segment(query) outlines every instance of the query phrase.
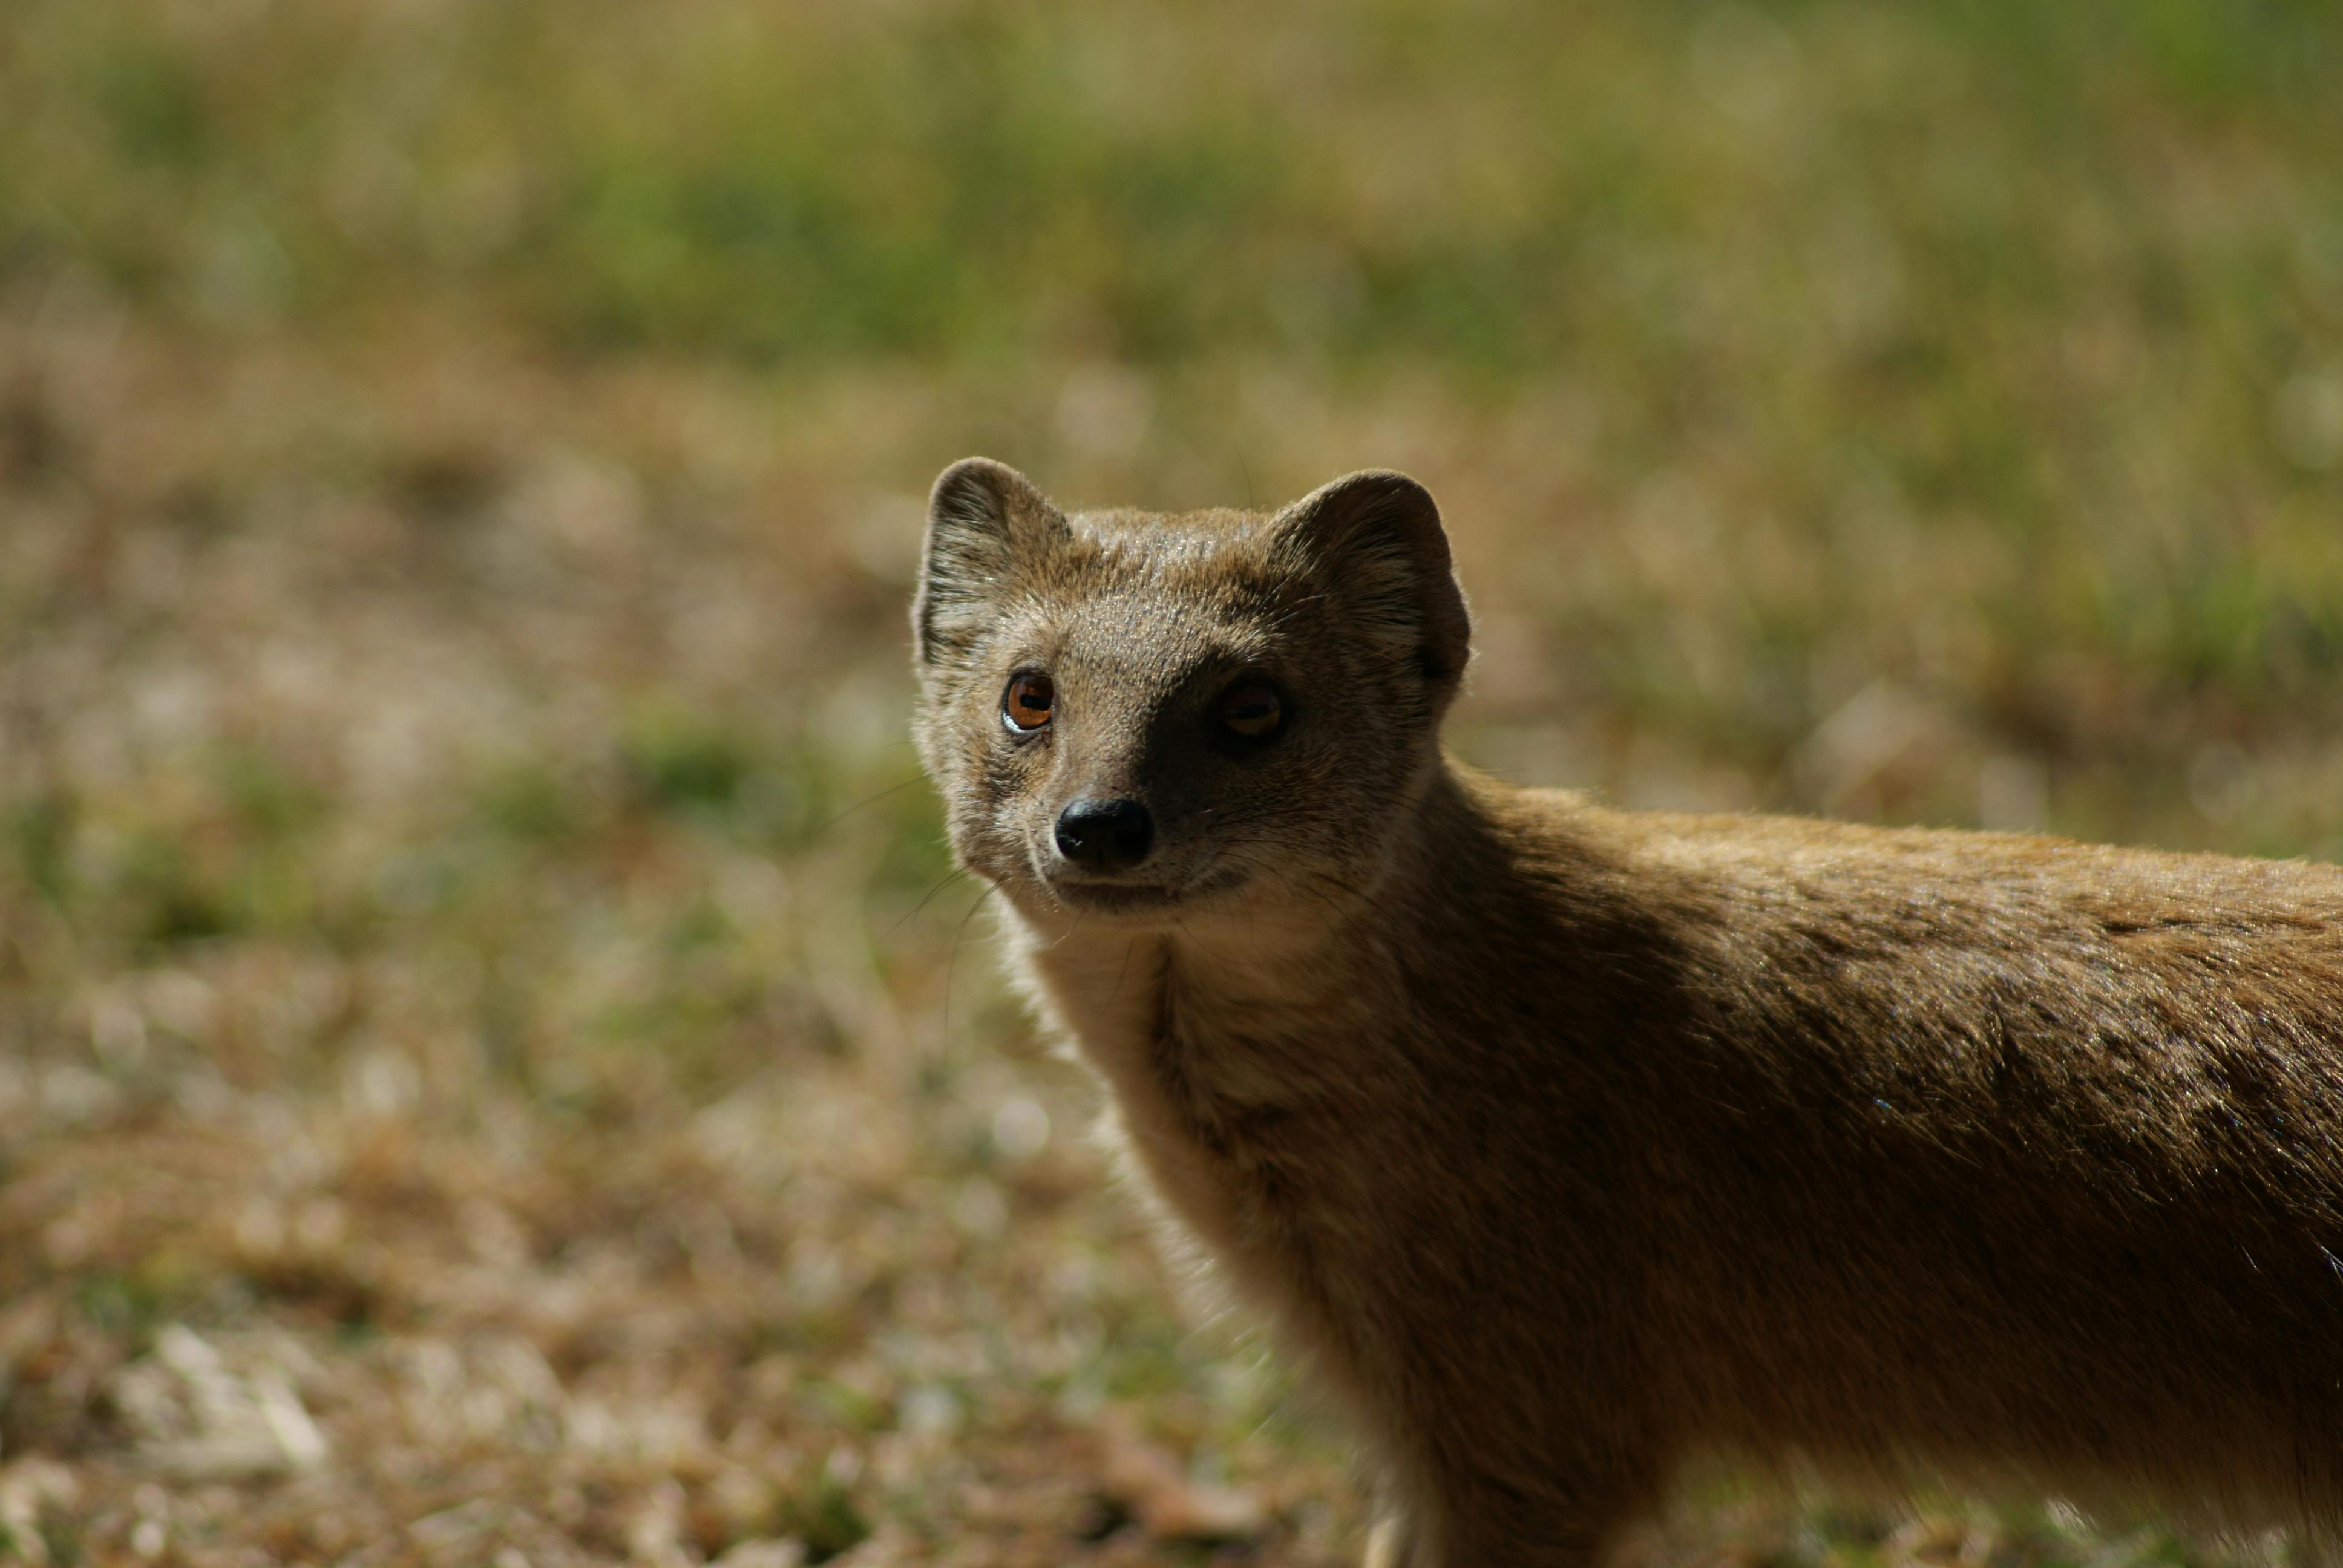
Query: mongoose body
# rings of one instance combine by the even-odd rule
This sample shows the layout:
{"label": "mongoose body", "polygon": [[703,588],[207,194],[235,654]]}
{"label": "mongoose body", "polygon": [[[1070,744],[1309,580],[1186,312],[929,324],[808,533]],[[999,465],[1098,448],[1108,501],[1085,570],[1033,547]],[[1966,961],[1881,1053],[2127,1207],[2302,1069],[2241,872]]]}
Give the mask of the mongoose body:
{"label": "mongoose body", "polygon": [[1111,1121],[1144,1189],[1348,1410],[1388,1478],[1381,1559],[1413,1568],[1592,1563],[1691,1460],[1725,1456],[1894,1482],[1920,1474],[2327,1538],[2343,1512],[2343,874],[2326,867],[2117,849],[2020,836],[1629,812],[1482,779],[1443,756],[1437,727],[1463,672],[1469,628],[1431,498],[1396,474],[1353,475],[1276,514],[1062,514],[1012,470],[971,459],[938,481],[918,608],[923,755],[946,796],[957,854],[1006,896],[1011,970],[1108,1087]]}

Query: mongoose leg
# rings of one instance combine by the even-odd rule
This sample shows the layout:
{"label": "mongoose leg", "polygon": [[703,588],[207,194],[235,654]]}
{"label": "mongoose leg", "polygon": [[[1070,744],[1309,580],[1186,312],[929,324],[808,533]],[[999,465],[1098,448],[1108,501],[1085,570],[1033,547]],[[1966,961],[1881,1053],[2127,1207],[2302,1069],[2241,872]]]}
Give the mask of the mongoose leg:
{"label": "mongoose leg", "polygon": [[1545,1487],[1534,1497],[1505,1485],[1467,1483],[1442,1487],[1437,1508],[1418,1508],[1390,1499],[1382,1505],[1363,1558],[1365,1568],[1592,1568],[1604,1561],[1618,1529],[1633,1510],[1633,1500],[1624,1489],[1615,1496],[1574,1493]]}
{"label": "mongoose leg", "polygon": [[1385,1503],[1371,1529],[1363,1560],[1363,1568],[1417,1568],[1423,1558],[1417,1550],[1413,1520],[1407,1511],[1394,1504]]}

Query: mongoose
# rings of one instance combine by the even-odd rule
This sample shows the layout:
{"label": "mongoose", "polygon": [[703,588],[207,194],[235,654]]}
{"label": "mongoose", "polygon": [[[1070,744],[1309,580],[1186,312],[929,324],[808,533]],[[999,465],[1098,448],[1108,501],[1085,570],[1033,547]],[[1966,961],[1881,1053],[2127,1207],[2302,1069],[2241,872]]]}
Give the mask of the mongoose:
{"label": "mongoose", "polygon": [[1575,794],[1507,787],[1443,756],[1438,732],[1468,662],[1470,622],[1433,498],[1398,473],[1353,474],[1275,513],[1062,512],[1013,469],[970,458],[935,484],[914,615],[922,757],[944,797],[958,859],[1004,895],[1011,970],[1108,1087],[1109,1118],[1141,1187],[1354,1420],[1390,1498],[1370,1559],[1413,1568],[1589,1563],[1654,1505],[1681,1465],[1720,1457],[1885,1481],[1918,1475],[2329,1540],[2343,1505],[2343,873],[2323,866],[2128,850],[2020,835],[1611,809]]}

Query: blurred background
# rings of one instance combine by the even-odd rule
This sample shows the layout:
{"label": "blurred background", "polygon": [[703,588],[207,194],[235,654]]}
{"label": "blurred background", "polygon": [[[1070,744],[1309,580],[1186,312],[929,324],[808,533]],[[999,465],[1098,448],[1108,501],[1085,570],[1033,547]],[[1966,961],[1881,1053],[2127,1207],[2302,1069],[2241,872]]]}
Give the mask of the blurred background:
{"label": "blurred background", "polygon": [[[1596,6],[1490,0],[1101,6],[940,0],[12,0],[0,15],[0,1553],[33,1563],[1336,1563],[1356,1550],[1360,1503],[1342,1444],[1241,1330],[1197,1326],[1086,1141],[1086,1093],[1003,998],[906,739],[905,610],[928,480],[970,451],[1013,461],[1069,504],[1275,504],[1358,466],[1403,467],[1443,502],[1482,648],[1452,740],[1484,767],[1638,805],[1785,809],[2328,859],[2343,849],[2343,13],[2327,0],[1814,0]],[[1651,1563],[1995,1568],[2269,1555],[1949,1498],[1909,1513],[1750,1493],[1720,1480],[1634,1551]]]}

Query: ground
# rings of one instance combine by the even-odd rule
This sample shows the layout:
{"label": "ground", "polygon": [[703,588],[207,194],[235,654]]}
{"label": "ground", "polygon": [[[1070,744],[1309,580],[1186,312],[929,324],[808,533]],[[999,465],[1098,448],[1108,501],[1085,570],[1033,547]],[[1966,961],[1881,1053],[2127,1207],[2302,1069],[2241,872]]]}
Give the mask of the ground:
{"label": "ground", "polygon": [[[1104,13],[978,5],[215,5],[28,3],[0,45],[0,1550],[35,1563],[1338,1563],[1355,1555],[1362,1507],[1343,1439],[1246,1328],[1190,1309],[1088,1139],[1091,1095],[1007,1000],[975,889],[954,876],[906,737],[905,609],[928,478],[970,450],[1011,459],[1071,502],[1270,503],[1371,464],[1415,472],[1449,515],[1482,650],[1452,739],[1485,767],[1635,804],[1810,810],[2333,859],[2343,845],[2343,189],[2342,21],[2316,5],[1775,5],[1555,15],[1527,4]],[[2032,1503],[1862,1506],[1717,1481],[1633,1551],[1654,1563],[2027,1565],[2268,1557]]]}

